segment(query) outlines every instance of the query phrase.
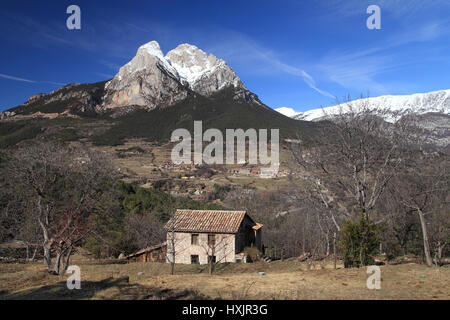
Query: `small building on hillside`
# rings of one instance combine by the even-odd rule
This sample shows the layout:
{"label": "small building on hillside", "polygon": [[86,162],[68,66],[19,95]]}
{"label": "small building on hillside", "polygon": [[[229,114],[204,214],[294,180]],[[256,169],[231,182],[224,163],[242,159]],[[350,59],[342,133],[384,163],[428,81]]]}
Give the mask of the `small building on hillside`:
{"label": "small building on hillside", "polygon": [[165,226],[167,233],[167,246],[166,261],[170,263],[175,253],[175,263],[192,264],[205,264],[212,260],[217,263],[222,262],[234,262],[245,261],[244,248],[249,247],[255,247],[261,250],[262,242],[262,225],[256,222],[244,211],[200,210],[178,210]]}
{"label": "small building on hillside", "polygon": [[166,258],[166,253],[167,247],[166,242],[163,242],[163,243],[153,246],[142,249],[134,253],[127,256],[126,259],[131,262],[165,262]]}

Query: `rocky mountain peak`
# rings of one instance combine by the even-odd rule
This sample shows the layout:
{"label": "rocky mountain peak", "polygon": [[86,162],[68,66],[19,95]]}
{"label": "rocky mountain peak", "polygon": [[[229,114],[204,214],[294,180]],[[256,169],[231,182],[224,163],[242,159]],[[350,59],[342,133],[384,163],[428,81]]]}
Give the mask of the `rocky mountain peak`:
{"label": "rocky mountain peak", "polygon": [[60,88],[48,94],[40,94],[30,97],[28,101],[6,112],[0,113],[0,118],[18,115],[30,115],[41,112],[58,114],[71,113],[77,114],[82,113],[96,114],[113,111],[112,116],[120,116],[138,109],[152,110],[165,108],[196,94],[209,97],[216,92],[231,86],[232,98],[239,101],[252,102],[262,105],[257,96],[244,87],[236,73],[227,65],[225,61],[205,52],[192,44],[182,44],[170,51],[165,56],[157,41],[151,41],[139,47],[134,57],[127,63],[121,67],[112,80],[91,84],[70,84]]}
{"label": "rocky mountain peak", "polygon": [[170,51],[165,57],[157,41],[152,41],[139,47],[136,56],[119,70],[118,74],[105,86],[106,92],[103,106],[107,109],[113,109],[118,107],[135,106],[151,109],[169,106],[187,97],[190,90],[205,96],[209,96],[214,93],[232,85],[236,90],[236,99],[241,98],[245,100],[257,101],[257,97],[248,91],[234,71],[227,65],[225,61],[205,52],[192,44],[182,44]]}
{"label": "rocky mountain peak", "polygon": [[182,80],[192,85],[207,72],[213,72],[215,68],[226,65],[224,60],[218,58],[211,54],[208,56],[205,52],[193,45],[187,44],[182,44],[167,53],[166,57],[177,70],[182,78]]}
{"label": "rocky mountain peak", "polygon": [[166,57],[178,72],[182,83],[186,84],[194,91],[207,96],[228,86],[232,86],[238,88],[246,89],[232,68],[227,65],[225,61],[205,52],[193,45],[187,44],[181,44],[176,48],[168,52]]}
{"label": "rocky mountain peak", "polygon": [[156,56],[160,56],[158,57],[163,58],[164,56],[159,44],[157,41],[151,41],[139,47],[138,52],[143,51],[148,52],[146,53]]}

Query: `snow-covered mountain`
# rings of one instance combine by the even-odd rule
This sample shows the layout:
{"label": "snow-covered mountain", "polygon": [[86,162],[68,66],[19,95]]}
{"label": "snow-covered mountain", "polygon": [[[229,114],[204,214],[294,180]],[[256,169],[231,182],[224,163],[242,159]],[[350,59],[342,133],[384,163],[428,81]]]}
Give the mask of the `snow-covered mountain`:
{"label": "snow-covered mountain", "polygon": [[428,113],[438,113],[450,115],[450,89],[424,93],[420,93],[409,95],[389,95],[355,100],[350,102],[328,107],[315,109],[304,112],[297,112],[291,108],[279,108],[275,110],[297,120],[317,121],[341,112],[349,111],[349,104],[356,110],[363,105],[367,105],[371,108],[381,110],[388,110],[385,120],[391,122],[407,113],[413,113],[421,115]]}
{"label": "snow-covered mountain", "polygon": [[286,107],[279,107],[281,108],[277,108],[274,110],[286,116],[291,118],[295,118],[295,116],[296,116],[300,114],[301,113],[296,111],[292,108]]}
{"label": "snow-covered mountain", "polygon": [[208,95],[227,86],[244,87],[241,81],[232,69],[228,66],[224,60],[218,58],[211,54],[208,55],[203,51],[193,45],[187,44],[181,44],[176,48],[168,52],[165,58],[177,71],[182,83],[188,84],[191,89],[204,95]]}
{"label": "snow-covered mountain", "polygon": [[394,122],[405,114],[412,114],[416,116],[418,126],[422,128],[424,133],[432,144],[450,149],[450,89],[426,93],[420,93],[409,95],[391,95],[355,100],[350,102],[328,107],[310,110],[305,112],[297,112],[291,108],[283,107],[275,110],[287,116],[297,120],[315,121],[319,121],[331,116],[350,111],[350,106],[355,111],[364,106],[374,110],[380,110],[386,122]]}
{"label": "snow-covered mountain", "polygon": [[135,57],[120,69],[116,76],[105,85],[104,108],[111,109],[127,106],[136,106],[150,109],[169,106],[187,97],[190,91],[206,96],[210,95],[228,86],[233,86],[236,91],[236,99],[242,98],[246,100],[257,101],[256,96],[247,90],[234,71],[227,65],[225,61],[203,51],[193,45],[187,44],[182,44],[164,55],[157,41],[152,41],[139,48]]}

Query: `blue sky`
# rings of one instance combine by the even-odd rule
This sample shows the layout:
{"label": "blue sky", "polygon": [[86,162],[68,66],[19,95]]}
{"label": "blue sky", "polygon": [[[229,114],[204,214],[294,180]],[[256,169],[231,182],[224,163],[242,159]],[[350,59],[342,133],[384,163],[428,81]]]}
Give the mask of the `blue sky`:
{"label": "blue sky", "polygon": [[[450,88],[450,1],[446,0],[347,0],[317,0],[263,1],[243,0],[211,1],[189,0],[155,1],[151,0],[105,1],[43,1],[3,0],[0,5],[0,110],[21,104],[31,95],[42,92],[49,92],[65,84],[103,81],[114,76],[118,69],[134,56],[139,46],[152,40],[158,40],[164,53],[182,43],[190,43],[227,61],[250,90],[257,94],[264,103],[274,108],[285,106],[300,111],[334,104],[337,98],[341,100],[348,95],[357,99],[360,95],[409,94]],[[66,7],[75,3],[81,7],[81,30],[67,30],[66,25]],[[366,27],[367,7],[373,3],[381,7],[381,30],[370,30]]]}

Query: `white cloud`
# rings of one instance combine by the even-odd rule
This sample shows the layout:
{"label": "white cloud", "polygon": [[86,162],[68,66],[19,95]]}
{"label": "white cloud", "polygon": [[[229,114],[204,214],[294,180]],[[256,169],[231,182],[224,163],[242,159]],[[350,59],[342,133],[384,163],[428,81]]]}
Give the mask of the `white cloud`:
{"label": "white cloud", "polygon": [[409,44],[433,41],[442,36],[450,34],[450,28],[444,21],[431,21],[419,26],[414,26],[414,31],[408,30],[398,32],[385,39],[382,43],[378,43],[371,47],[354,51],[338,50],[333,51],[324,56],[318,64],[318,68],[325,74],[328,79],[348,89],[358,89],[361,93],[382,94],[387,94],[390,90],[386,86],[386,82],[377,81],[378,76],[388,72],[399,71],[406,66],[424,62],[430,60],[442,59],[442,53],[439,53],[438,46],[431,48],[427,46],[422,46],[411,51],[406,49]]}
{"label": "white cloud", "polygon": [[210,46],[209,51],[221,53],[219,57],[224,59],[227,61],[242,61],[247,64],[250,63],[250,67],[254,69],[263,68],[267,70],[272,74],[276,71],[289,74],[295,76],[301,77],[306,84],[312,89],[324,96],[334,99],[336,98],[335,96],[325,90],[318,88],[317,84],[313,77],[302,68],[289,63],[284,62],[279,56],[270,49],[259,44],[246,35],[238,32],[227,30],[222,30],[220,33],[222,36],[215,45]]}
{"label": "white cloud", "polygon": [[0,73],[0,77],[5,79],[17,81],[31,83],[46,83],[55,85],[59,85],[62,86],[66,84],[57,82],[49,81],[37,81],[23,78]]}
{"label": "white cloud", "polygon": [[32,83],[36,83],[36,81],[31,80],[23,78],[13,76],[0,73],[0,77],[3,78],[11,80],[19,81],[24,82]]}

